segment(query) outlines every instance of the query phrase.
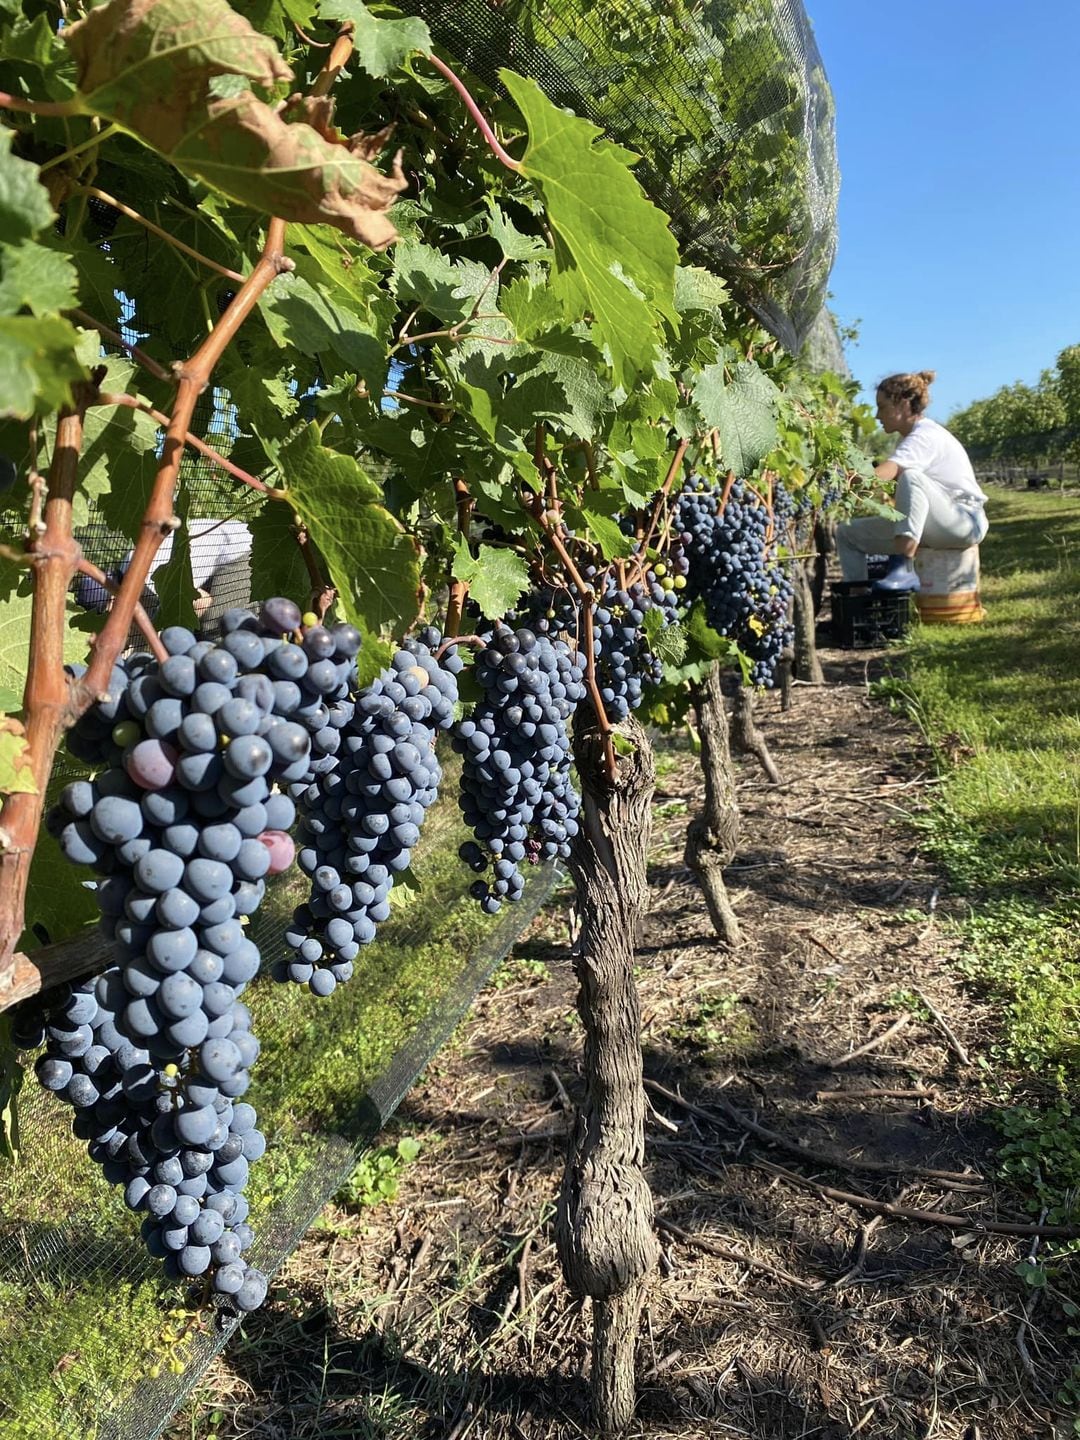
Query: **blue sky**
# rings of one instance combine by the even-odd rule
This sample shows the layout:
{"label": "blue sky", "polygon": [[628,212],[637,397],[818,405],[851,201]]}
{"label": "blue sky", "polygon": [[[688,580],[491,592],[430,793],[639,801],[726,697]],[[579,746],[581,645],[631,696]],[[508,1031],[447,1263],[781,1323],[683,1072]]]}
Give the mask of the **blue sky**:
{"label": "blue sky", "polygon": [[1080,340],[1080,0],[906,0],[805,0],[836,100],[838,149],[841,171],[839,255],[831,277],[832,305],[842,322],[860,321],[860,343],[848,350],[849,364],[868,392],[887,373],[928,368],[939,372],[930,407],[937,418],[1016,379],[1033,384],[1064,346]]}

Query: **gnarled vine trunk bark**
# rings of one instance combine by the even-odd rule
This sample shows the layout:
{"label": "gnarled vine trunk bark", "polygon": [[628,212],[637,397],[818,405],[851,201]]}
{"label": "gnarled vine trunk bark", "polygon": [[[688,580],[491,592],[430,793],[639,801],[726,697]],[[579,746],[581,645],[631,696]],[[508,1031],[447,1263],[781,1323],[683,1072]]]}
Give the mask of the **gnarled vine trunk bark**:
{"label": "gnarled vine trunk bark", "polygon": [[594,1329],[591,1385],[594,1420],[603,1434],[619,1432],[633,1416],[635,1340],[647,1278],[657,1259],[652,1197],[643,1173],[646,1104],[642,1080],[639,1001],[633,976],[634,943],[647,898],[646,867],[655,776],[651,747],[643,728],[631,717],[617,728],[633,744],[633,752],[619,756],[614,783],[605,772],[602,738],[596,724],[575,725],[574,751],[582,792],[582,813],[570,860],[582,922],[574,968],[580,983],[578,1006],[585,1030],[584,1060],[585,1090],[571,1138],[556,1219],[556,1241],[566,1283],[575,1295],[591,1297]]}
{"label": "gnarled vine trunk bark", "polygon": [[794,658],[793,667],[795,679],[815,684],[824,684],[824,675],[816,647],[815,625],[817,608],[815,604],[811,585],[803,561],[796,559],[793,566],[794,596]]}
{"label": "gnarled vine trunk bark", "polygon": [[781,778],[764,737],[756,726],[753,711],[753,691],[740,681],[735,693],[731,722],[731,737],[735,747],[744,753],[751,754],[758,760],[771,783],[780,784]]}
{"label": "gnarled vine trunk bark", "polygon": [[835,522],[819,518],[815,525],[813,534],[815,551],[813,566],[813,573],[810,585],[815,615],[820,611],[823,601],[828,572],[829,558],[835,549]]}
{"label": "gnarled vine trunk bark", "polygon": [[733,948],[739,945],[741,938],[738,921],[727,893],[723,871],[736,854],[740,831],[740,820],[730,748],[729,730],[718,664],[714,664],[707,677],[693,692],[702,750],[701,757],[704,785],[704,806],[701,814],[693,818],[688,825],[684,855],[685,864],[696,876],[704,894],[711,921],[718,936]]}

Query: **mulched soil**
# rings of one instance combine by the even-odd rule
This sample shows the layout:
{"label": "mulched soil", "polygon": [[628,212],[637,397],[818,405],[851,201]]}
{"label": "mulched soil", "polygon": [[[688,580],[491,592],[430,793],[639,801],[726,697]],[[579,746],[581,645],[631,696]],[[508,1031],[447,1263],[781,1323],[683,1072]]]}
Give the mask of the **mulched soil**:
{"label": "mulched soil", "polygon": [[[955,943],[942,922],[955,905],[904,820],[935,784],[930,760],[909,724],[868,698],[881,656],[824,651],[826,687],[796,687],[788,714],[770,694],[757,710],[784,783],[769,787],[751,759],[738,761],[744,830],[728,882],[746,937],[735,954],[718,944],[682,855],[686,821],[700,795],[700,771],[690,750],[665,746],[654,812],[650,906],[637,947],[650,1117],[647,1160],[663,1251],[643,1316],[638,1361],[638,1418],[629,1436],[847,1440],[1017,1440],[1075,1433],[1051,1401],[1074,1359],[1058,1305],[1026,1288],[1015,1269],[1033,1251],[1030,1238],[984,1234],[985,1222],[1027,1223],[1014,1195],[984,1184],[995,1142],[977,1058],[993,1038],[993,1016],[959,986]],[[567,1116],[579,1087],[581,1029],[574,1010],[569,893],[547,911],[398,1112],[402,1130],[423,1142],[421,1157],[404,1171],[396,1203],[355,1212],[331,1205],[288,1263],[277,1299],[214,1366],[176,1436],[457,1440],[571,1440],[587,1432],[588,1310],[564,1291],[552,1238]],[[876,1214],[806,1184],[964,1218],[960,1229]],[[968,1181],[927,1176],[920,1169],[972,1174]]]}

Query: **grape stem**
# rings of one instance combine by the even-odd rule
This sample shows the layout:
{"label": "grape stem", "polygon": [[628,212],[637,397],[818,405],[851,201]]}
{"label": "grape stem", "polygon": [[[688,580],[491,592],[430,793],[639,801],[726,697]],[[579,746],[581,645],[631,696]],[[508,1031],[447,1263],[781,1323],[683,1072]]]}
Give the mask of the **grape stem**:
{"label": "grape stem", "polygon": [[29,530],[25,548],[30,560],[33,592],[27,672],[23,696],[24,726],[35,793],[6,795],[0,813],[0,1006],[12,984],[14,951],[23,928],[26,890],[32,857],[41,825],[48,779],[61,733],[72,717],[71,697],[64,653],[67,590],[83,555],[73,532],[73,500],[77,486],[86,410],[93,398],[100,372],[95,372],[91,382],[73,386],[73,405],[60,410],[43,511],[43,530]]}
{"label": "grape stem", "polygon": [[[613,729],[605,708],[596,677],[595,666],[593,614],[595,590],[585,582],[556,529],[549,521],[544,496],[534,492],[527,498],[526,507],[555,552],[578,595],[586,658],[586,684],[595,713],[603,745],[605,771],[610,783],[614,784],[617,774],[617,759],[614,748]],[[534,460],[545,486],[551,508],[558,506],[557,479],[554,466],[544,452],[544,428],[542,424],[536,427]]]}
{"label": "grape stem", "polygon": [[76,320],[79,324],[95,330],[105,339],[119,347],[150,374],[163,383],[171,384],[175,377],[137,346],[125,340],[122,335],[96,319],[83,310],[74,307],[63,312]]}
{"label": "grape stem", "polygon": [[4,92],[0,92],[0,107],[17,112],[46,117],[70,117],[81,113],[79,103],[76,98],[66,101],[33,101]]}
{"label": "grape stem", "polygon": [[[468,582],[451,578],[444,633],[448,637],[455,637],[460,629],[464,605],[468,595],[469,587]],[[475,502],[469,491],[467,483],[462,477],[456,477],[453,482],[458,531],[464,538],[468,536],[471,517]]]}
{"label": "grape stem", "polygon": [[355,43],[353,21],[346,21],[341,24],[337,37],[309,93],[314,97],[321,97],[327,95],[340,74],[351,58]]}
{"label": "grape stem", "polygon": [[305,564],[312,587],[311,608],[322,620],[336,597],[337,591],[323,576],[307,526],[298,523],[295,532],[296,542]]}
{"label": "grape stem", "polygon": [[[65,151],[39,166],[39,174],[43,174],[53,168],[99,145],[112,135],[120,131],[121,127],[114,123],[106,126],[103,130],[95,131],[87,140]],[[79,168],[85,169],[85,166]]]}
{"label": "grape stem", "polygon": [[[271,494],[270,488],[265,482],[239,467],[190,432],[185,435],[185,442],[212,462],[249,487],[261,493]],[[169,425],[169,417],[149,404],[129,394],[102,392],[95,403],[106,406],[118,406],[137,410],[148,415],[161,425]]]}
{"label": "grape stem", "polygon": [[123,645],[156,552],[165,536],[173,532],[179,523],[173,512],[173,499],[179,475],[179,469],[196,401],[209,382],[214,367],[274,277],[293,267],[283,253],[285,224],[276,217],[269,222],[263,253],[248,278],[244,281],[222,319],[191,358],[177,368],[178,389],[163,444],[160,464],[128,569],[121,584],[119,595],[99,636],[90,665],[77,691],[77,705],[85,709],[106,683]]}
{"label": "grape stem", "polygon": [[[156,658],[162,663],[169,658],[169,654],[150,618],[141,603],[137,603],[134,610],[134,620]],[[79,573],[86,575],[96,581],[113,596],[119,593],[119,585],[110,579],[99,568],[83,557],[79,562],[77,568]]]}
{"label": "grape stem", "polygon": [[463,645],[478,650],[486,648],[488,644],[488,638],[474,634],[465,636],[447,636],[434,651],[434,656],[436,660],[440,659],[444,652],[453,647]]}
{"label": "grape stem", "polygon": [[244,278],[240,273],[222,265],[181,241],[164,229],[107,192],[94,185],[76,185],[75,190],[79,193],[98,199],[116,209],[160,238],[205,266],[212,269],[224,277],[238,284],[243,284]]}
{"label": "grape stem", "polygon": [[462,99],[468,112],[485,140],[498,160],[507,168],[520,172],[523,166],[504,149],[476,101],[460,78],[436,55],[428,54],[425,58],[447,79]]}
{"label": "grape stem", "polygon": [[642,555],[651,547],[662,511],[676,477],[680,472],[689,444],[688,440],[681,440],[672,459],[667,475],[655,502],[649,526],[640,549]]}

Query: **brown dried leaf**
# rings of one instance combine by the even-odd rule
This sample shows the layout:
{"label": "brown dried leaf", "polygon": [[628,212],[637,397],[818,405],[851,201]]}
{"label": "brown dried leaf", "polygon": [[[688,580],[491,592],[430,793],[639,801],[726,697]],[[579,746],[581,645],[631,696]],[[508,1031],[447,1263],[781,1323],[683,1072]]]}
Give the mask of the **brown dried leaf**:
{"label": "brown dried leaf", "polygon": [[281,57],[273,41],[259,33],[223,0],[112,0],[61,32],[76,61],[79,97],[89,111],[125,125],[146,105],[164,106],[173,98],[182,110],[197,95],[206,96],[208,82],[217,75],[237,74],[267,88],[292,77],[292,70]]}
{"label": "brown dried leaf", "polygon": [[[196,175],[234,199],[293,222],[330,224],[375,250],[385,249],[398,235],[384,213],[408,184],[396,157],[390,175],[385,175],[344,145],[328,141],[307,123],[289,124],[249,92],[239,96],[197,107],[188,114],[182,136],[155,135],[154,142],[180,169]],[[147,116],[148,130],[155,117]]]}

